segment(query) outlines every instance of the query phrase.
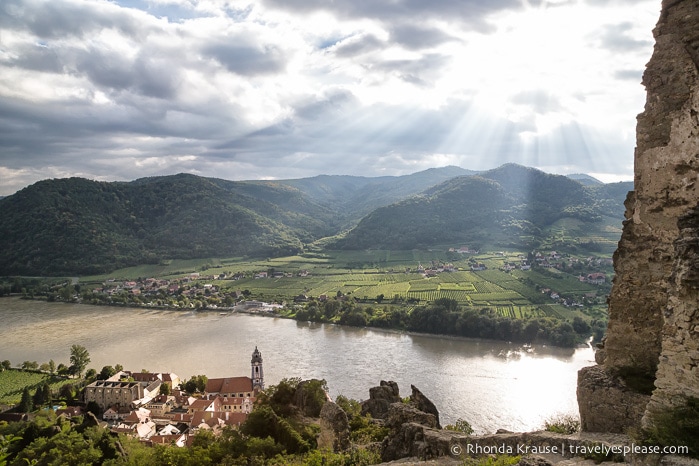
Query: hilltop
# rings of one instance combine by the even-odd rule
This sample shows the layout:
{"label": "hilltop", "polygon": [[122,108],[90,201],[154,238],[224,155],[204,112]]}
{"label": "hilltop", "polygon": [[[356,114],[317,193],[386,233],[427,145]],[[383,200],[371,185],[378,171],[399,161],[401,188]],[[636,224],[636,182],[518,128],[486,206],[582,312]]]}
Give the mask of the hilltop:
{"label": "hilltop", "polygon": [[407,249],[425,247],[450,242],[463,242],[477,247],[482,244],[530,248],[538,247],[562,222],[567,222],[567,228],[577,228],[579,237],[604,237],[610,226],[618,225],[623,216],[623,198],[631,187],[631,183],[587,186],[565,176],[547,174],[541,171],[514,164],[508,164],[478,175],[455,177],[426,190],[418,196],[375,210],[360,221],[358,225],[335,243],[334,247],[346,249],[389,248]]}
{"label": "hilltop", "polygon": [[623,213],[623,199],[632,183],[583,185],[571,179],[512,164],[482,174],[451,166],[398,177],[321,176],[296,180],[264,181],[231,181],[185,174],[145,178],[129,182],[100,182],[79,178],[43,180],[0,200],[3,215],[0,219],[0,275],[56,276],[101,273],[132,265],[160,262],[164,260],[215,257],[271,257],[299,253],[312,245],[348,249],[399,248],[414,249],[456,241],[493,241],[499,244],[535,245],[545,239],[560,220],[573,219],[578,223],[565,226],[591,238],[609,238],[609,224],[616,241]]}

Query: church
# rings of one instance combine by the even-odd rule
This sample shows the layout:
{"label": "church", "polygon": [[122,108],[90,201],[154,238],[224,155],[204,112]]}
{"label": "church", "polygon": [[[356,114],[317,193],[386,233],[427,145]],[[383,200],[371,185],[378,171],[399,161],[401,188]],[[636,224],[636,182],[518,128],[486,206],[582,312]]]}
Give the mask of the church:
{"label": "church", "polygon": [[252,354],[251,365],[251,377],[243,376],[208,379],[205,390],[207,400],[219,397],[224,411],[245,412],[249,412],[250,406],[260,391],[264,390],[264,382],[263,361],[261,353],[256,346]]}

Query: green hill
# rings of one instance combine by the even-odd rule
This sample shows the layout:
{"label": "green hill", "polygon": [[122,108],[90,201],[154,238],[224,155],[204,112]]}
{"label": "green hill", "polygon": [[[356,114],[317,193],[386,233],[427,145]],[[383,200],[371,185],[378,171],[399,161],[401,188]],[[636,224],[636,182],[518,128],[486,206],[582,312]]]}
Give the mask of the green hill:
{"label": "green hill", "polygon": [[485,244],[504,246],[535,247],[546,241],[554,231],[559,233],[563,220],[576,220],[576,231],[584,237],[588,235],[596,239],[608,237],[605,233],[610,224],[617,223],[620,231],[623,210],[611,207],[622,205],[625,194],[631,187],[630,183],[609,187],[601,186],[587,187],[572,179],[513,164],[509,164],[476,176],[457,177],[429,189],[420,195],[376,210],[367,216],[343,238],[333,245],[343,249],[406,249],[461,242],[474,246]]}
{"label": "green hill", "polygon": [[408,175],[400,176],[365,177],[356,176],[322,175],[310,178],[294,180],[282,180],[275,183],[294,187],[303,192],[317,203],[328,207],[339,213],[338,220],[341,226],[346,227],[354,226],[361,218],[376,209],[402,200],[411,196],[416,195],[433,186],[455,177],[478,173],[453,166],[434,168]]}
{"label": "green hill", "polygon": [[290,211],[284,212],[274,206],[225,189],[208,179],[188,174],[139,180],[131,183],[105,183],[76,178],[41,181],[0,201],[0,208],[4,214],[0,220],[0,271],[4,274],[37,275],[64,275],[98,273],[130,265],[156,262],[164,258],[187,258],[257,254],[272,255],[299,251],[302,246],[300,238],[310,235],[307,231],[294,228],[293,221],[305,214]]}
{"label": "green hill", "polygon": [[[99,182],[78,178],[44,180],[0,200],[0,275],[60,276],[102,273],[132,265],[157,263],[166,259],[253,256],[258,257],[294,254],[303,250],[306,244],[325,238],[324,243],[343,249],[411,249],[455,242],[533,245],[551,238],[568,238],[573,234],[582,236],[590,247],[619,240],[616,226],[623,218],[623,200],[632,183],[585,186],[574,180],[515,165],[508,165],[477,175],[457,167],[446,167],[398,177],[321,176],[298,180],[236,182],[184,174],[139,179],[132,182]],[[344,238],[333,241],[333,236],[353,227]]]}

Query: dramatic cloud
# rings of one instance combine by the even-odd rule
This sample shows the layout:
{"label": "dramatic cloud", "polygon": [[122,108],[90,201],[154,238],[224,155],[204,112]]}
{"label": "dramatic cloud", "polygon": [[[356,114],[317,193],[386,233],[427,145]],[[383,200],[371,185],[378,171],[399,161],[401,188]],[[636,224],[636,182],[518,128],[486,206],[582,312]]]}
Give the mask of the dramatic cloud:
{"label": "dramatic cloud", "polygon": [[76,176],[105,180],[129,180],[144,176],[186,172],[232,179],[304,177],[319,174],[397,175],[449,164],[471,169],[488,169],[510,161],[557,173],[588,172],[609,180],[632,177],[635,117],[643,108],[642,71],[652,52],[652,32],[661,1],[531,0],[447,0],[436,3],[419,0],[334,0],[6,0],[0,3],[0,195],[6,195],[42,178]]}

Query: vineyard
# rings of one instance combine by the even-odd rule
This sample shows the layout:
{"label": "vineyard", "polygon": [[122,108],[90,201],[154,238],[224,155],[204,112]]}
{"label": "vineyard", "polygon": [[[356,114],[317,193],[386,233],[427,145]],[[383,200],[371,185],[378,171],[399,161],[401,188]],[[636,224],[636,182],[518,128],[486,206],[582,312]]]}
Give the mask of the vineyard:
{"label": "vineyard", "polygon": [[[329,251],[276,258],[244,260],[237,258],[194,261],[171,261],[153,267],[150,271],[189,273],[196,271],[203,277],[199,282],[211,283],[211,278],[203,278],[207,274],[227,276],[214,284],[224,293],[242,290],[249,299],[292,303],[300,294],[310,298],[325,296],[331,298],[339,294],[354,298],[364,304],[409,302],[413,304],[428,304],[442,298],[452,299],[464,306],[492,309],[504,316],[519,318],[538,316],[569,318],[574,315],[603,317],[605,313],[604,298],[610,286],[595,286],[580,280],[578,275],[600,271],[611,275],[612,271],[607,258],[603,266],[591,268],[561,264],[559,268],[542,268],[503,270],[504,265],[520,264],[527,258],[525,253],[514,251],[483,252],[477,255],[464,255],[441,251],[389,251],[381,250],[351,251]],[[575,302],[582,303],[585,296],[587,307],[584,312],[558,304],[550,296],[552,291]],[[436,269],[448,265],[450,270],[428,276],[418,272],[418,266]],[[138,272],[140,277],[149,274],[144,268],[132,268],[117,272],[125,277]],[[486,265],[487,270],[471,271],[474,263]],[[270,278],[252,278],[261,271],[267,272]],[[574,225],[561,225],[561,234]],[[98,287],[100,277],[90,277]],[[580,264],[583,257],[574,259]],[[283,272],[283,277],[272,276]]]}
{"label": "vineyard", "polygon": [[57,392],[61,386],[70,383],[70,380],[52,376],[48,374],[31,372],[16,370],[5,370],[0,373],[0,404],[14,404],[19,403],[24,388],[28,386],[32,394],[38,387],[48,383],[53,392]]}

